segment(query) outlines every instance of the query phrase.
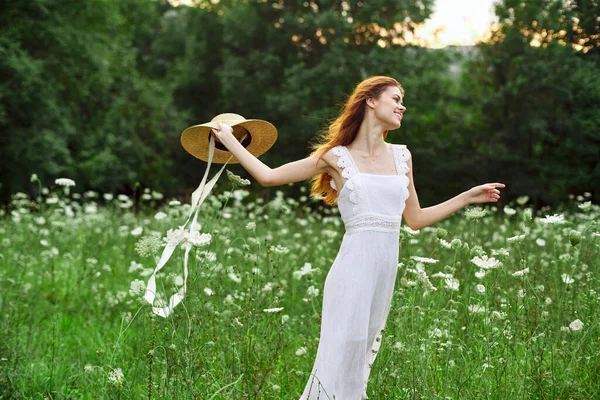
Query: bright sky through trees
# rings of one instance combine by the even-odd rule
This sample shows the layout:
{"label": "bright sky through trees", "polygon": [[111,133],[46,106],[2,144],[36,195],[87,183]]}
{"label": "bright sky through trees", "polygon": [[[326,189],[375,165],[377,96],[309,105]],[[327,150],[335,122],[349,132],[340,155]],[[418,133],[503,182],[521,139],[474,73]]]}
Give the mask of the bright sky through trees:
{"label": "bright sky through trees", "polygon": [[425,40],[429,47],[440,48],[449,45],[472,45],[485,36],[491,25],[494,19],[493,0],[436,0],[434,8],[434,12],[429,20],[420,28],[415,32],[417,37]]}

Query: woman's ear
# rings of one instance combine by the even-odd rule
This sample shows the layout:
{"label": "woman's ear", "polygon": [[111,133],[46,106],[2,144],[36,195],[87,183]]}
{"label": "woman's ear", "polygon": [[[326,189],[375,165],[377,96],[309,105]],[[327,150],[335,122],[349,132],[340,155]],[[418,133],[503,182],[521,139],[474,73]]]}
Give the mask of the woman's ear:
{"label": "woman's ear", "polygon": [[372,107],[370,108],[375,108],[375,100],[372,98],[367,98],[366,101],[367,106]]}

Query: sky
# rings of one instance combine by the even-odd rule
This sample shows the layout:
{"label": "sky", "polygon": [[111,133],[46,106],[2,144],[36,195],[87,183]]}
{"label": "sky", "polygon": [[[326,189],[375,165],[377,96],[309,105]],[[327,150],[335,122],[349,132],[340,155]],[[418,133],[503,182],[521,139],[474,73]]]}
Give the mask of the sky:
{"label": "sky", "polygon": [[[439,48],[449,45],[471,45],[476,43],[486,33],[494,19],[493,4],[493,0],[436,0],[433,14],[423,27],[419,28],[416,32],[416,36],[425,40],[429,43],[429,47]],[[437,37],[433,34],[437,30],[439,30]]]}

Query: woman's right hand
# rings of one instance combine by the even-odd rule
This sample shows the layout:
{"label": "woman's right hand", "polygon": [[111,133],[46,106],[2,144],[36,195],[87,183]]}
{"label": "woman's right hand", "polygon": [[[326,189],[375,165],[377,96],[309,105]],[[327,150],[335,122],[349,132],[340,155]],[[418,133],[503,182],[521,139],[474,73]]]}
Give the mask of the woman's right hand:
{"label": "woman's right hand", "polygon": [[215,138],[215,140],[226,145],[227,142],[228,144],[228,139],[235,138],[233,135],[233,131],[232,127],[228,125],[223,123],[219,123],[219,128],[217,129],[211,129],[211,131]]}

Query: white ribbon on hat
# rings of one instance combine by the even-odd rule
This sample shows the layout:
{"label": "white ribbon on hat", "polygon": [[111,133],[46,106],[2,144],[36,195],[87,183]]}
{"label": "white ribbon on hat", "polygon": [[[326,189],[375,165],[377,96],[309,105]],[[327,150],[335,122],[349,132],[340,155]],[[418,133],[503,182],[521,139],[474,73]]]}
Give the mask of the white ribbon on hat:
{"label": "white ribbon on hat", "polygon": [[[185,252],[184,255],[184,278],[183,285],[175,294],[170,297],[167,307],[154,307],[154,303],[156,292],[156,275],[164,266],[168,262],[176,247],[181,243],[171,243],[167,242],[160,259],[146,286],[146,292],[143,298],[153,306],[152,310],[155,314],[166,318],[172,313],[174,308],[183,300],[186,292],[188,273],[188,259],[192,244],[184,241]],[[209,150],[206,170],[199,187],[192,193],[192,198],[190,212],[188,218],[185,223],[181,228],[185,230],[185,227],[194,213],[194,217],[189,228],[188,235],[197,230],[197,220],[200,207],[210,192],[223,171],[228,162],[233,158],[233,155],[225,162],[223,166],[207,184],[205,184],[211,164],[214,153],[215,144],[213,135],[210,135]],[[247,134],[240,140],[244,140]]]}

